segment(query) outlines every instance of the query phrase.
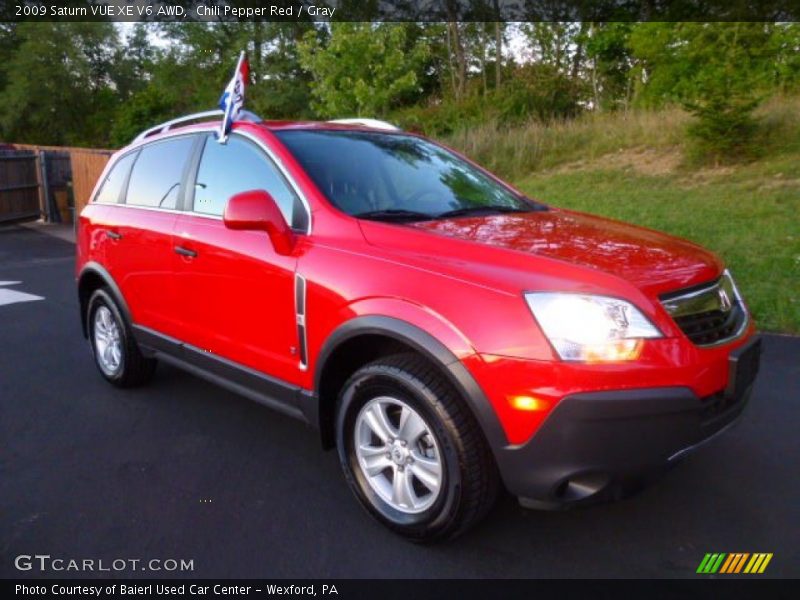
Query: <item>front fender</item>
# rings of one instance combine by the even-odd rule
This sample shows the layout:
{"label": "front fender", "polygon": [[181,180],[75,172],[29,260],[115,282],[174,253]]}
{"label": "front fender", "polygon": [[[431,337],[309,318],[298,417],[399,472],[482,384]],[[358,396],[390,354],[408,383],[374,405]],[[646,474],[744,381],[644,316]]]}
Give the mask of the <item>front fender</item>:
{"label": "front fender", "polygon": [[347,305],[342,316],[343,321],[366,316],[377,315],[401,321],[413,326],[417,329],[426,332],[442,344],[458,359],[463,359],[477,352],[467,337],[455,325],[440,314],[420,304],[399,298],[390,298],[373,297],[358,300]]}
{"label": "front fender", "polygon": [[[382,314],[362,314],[343,323],[328,336],[318,355],[314,375],[314,389],[319,390],[326,362],[341,344],[359,335],[384,335],[406,344],[436,364],[468,405],[479,424],[493,453],[497,453],[509,443],[501,424],[485,393],[461,360],[475,353],[467,341],[454,330],[419,307],[410,304],[411,308],[403,307],[405,316],[416,314],[418,318],[425,314],[422,322],[431,325],[432,331],[426,329],[418,322],[412,322],[399,315],[389,316]],[[438,338],[435,334],[441,334],[452,345],[448,346],[443,339]],[[406,303],[395,300],[397,309]]]}

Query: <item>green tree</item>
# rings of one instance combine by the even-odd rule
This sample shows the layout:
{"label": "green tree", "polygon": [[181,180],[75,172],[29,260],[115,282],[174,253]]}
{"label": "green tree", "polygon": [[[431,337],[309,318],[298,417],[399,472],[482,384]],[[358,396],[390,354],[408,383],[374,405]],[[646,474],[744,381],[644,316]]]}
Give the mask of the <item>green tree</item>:
{"label": "green tree", "polygon": [[683,104],[697,118],[688,131],[693,142],[692,151],[696,158],[715,162],[752,156],[755,152],[753,140],[757,127],[754,111],[764,98],[771,70],[772,51],[770,42],[772,26],[761,23],[732,23],[728,24],[692,24],[684,29],[687,42],[684,55],[694,74],[686,78],[683,96]]}
{"label": "green tree", "polygon": [[343,23],[331,23],[330,38],[324,42],[315,31],[308,32],[299,44],[300,63],[313,77],[312,94],[314,98],[313,108],[322,116],[329,117],[353,115],[382,116],[392,107],[420,89],[420,71],[429,55],[426,46],[418,42],[409,45],[404,24]]}
{"label": "green tree", "polygon": [[17,23],[6,23],[0,22],[0,90],[5,89],[7,82],[7,70],[13,56],[19,44],[17,33]]}
{"label": "green tree", "polygon": [[614,21],[613,23],[600,23],[582,24],[581,31],[576,38],[577,44],[584,42],[589,82],[592,89],[592,99],[596,109],[628,108],[633,92],[633,72],[635,60],[631,53],[629,41],[633,24]]}
{"label": "green tree", "polygon": [[[246,50],[250,66],[250,82],[246,96],[246,107],[265,118],[298,118],[310,116],[310,76],[299,66],[297,40],[313,26],[307,22],[266,23],[262,22],[216,23],[168,23],[157,26],[160,35],[171,42],[165,51],[146,52],[140,40],[137,45],[148,58],[135,62],[148,65],[136,79],[143,83],[119,108],[113,132],[113,141],[118,144],[125,143],[146,127],[182,114],[212,109],[216,107],[222,91],[230,78],[240,51]],[[137,41],[137,37],[130,37],[129,45]]]}
{"label": "green tree", "polygon": [[572,73],[572,59],[576,39],[581,30],[579,23],[557,22],[524,23],[521,28],[527,39],[529,48],[532,53],[535,62],[549,66],[565,74]]}
{"label": "green tree", "polygon": [[734,94],[761,94],[775,88],[771,80],[777,58],[777,50],[773,38],[776,25],[768,23],[638,23],[633,28],[629,42],[633,56],[636,60],[637,100],[642,105],[657,106],[672,102],[690,102],[720,88]]}
{"label": "green tree", "polygon": [[151,25],[143,23],[136,23],[128,37],[115,53],[114,62],[114,67],[110,72],[119,97],[123,101],[146,86],[151,76],[158,55],[150,39]]}
{"label": "green tree", "polygon": [[203,80],[195,79],[195,73],[187,68],[179,53],[174,50],[158,53],[144,86],[118,105],[112,130],[111,141],[113,145],[120,146],[128,143],[139,133],[146,128],[181,115],[211,108],[210,100],[211,95],[205,88],[210,87],[199,83]]}
{"label": "green tree", "polygon": [[248,50],[251,64],[258,65],[259,59],[253,56],[250,46],[253,36],[252,23],[219,21],[212,23],[163,23],[159,25],[159,32],[169,41],[168,52],[162,57],[172,71],[171,64],[182,69],[183,75],[174,71],[170,74],[179,76],[177,83],[182,86],[186,82],[195,82],[182,92],[190,95],[190,103],[200,110],[206,110],[216,105],[221,93],[231,76],[241,50]]}
{"label": "green tree", "polygon": [[775,26],[772,39],[774,46],[775,59],[774,66],[774,84],[781,93],[795,93],[800,91],[800,23],[780,23]]}
{"label": "green tree", "polygon": [[517,67],[502,87],[491,98],[493,107],[502,122],[511,123],[520,123],[530,119],[545,121],[575,117],[580,111],[580,101],[585,95],[585,86],[582,81],[573,79],[561,72],[553,65],[542,63],[534,63]]}
{"label": "green tree", "polygon": [[60,23],[27,22],[17,25],[16,32],[18,44],[5,67],[6,86],[0,92],[0,128],[5,139],[34,143],[68,145],[104,144],[108,142],[108,135],[116,102],[111,73],[119,43],[116,27],[109,23]]}
{"label": "green tree", "polygon": [[761,101],[776,90],[776,67],[779,63],[780,44],[776,42],[776,25],[771,23],[644,23],[636,25],[630,39],[632,51],[637,58],[638,102],[644,105],[656,106],[669,102],[678,102],[696,117],[688,129],[691,142],[690,153],[693,158],[714,162],[747,157],[755,152],[754,138],[758,125],[753,113]]}
{"label": "green tree", "polygon": [[281,119],[309,118],[313,116],[311,108],[311,75],[301,67],[299,55],[298,43],[305,33],[313,29],[313,23],[292,21],[288,22],[254,23],[253,48],[252,53],[255,59],[250,62],[253,75],[253,85],[247,100],[248,106],[264,118]]}
{"label": "green tree", "polygon": [[447,42],[445,29],[448,25],[441,23],[406,23],[405,27],[406,31],[406,44],[411,47],[418,45],[424,46],[426,49],[424,62],[418,73],[420,88],[419,95],[413,99],[417,102],[424,102],[436,97],[441,97],[443,91],[449,87],[449,72]]}

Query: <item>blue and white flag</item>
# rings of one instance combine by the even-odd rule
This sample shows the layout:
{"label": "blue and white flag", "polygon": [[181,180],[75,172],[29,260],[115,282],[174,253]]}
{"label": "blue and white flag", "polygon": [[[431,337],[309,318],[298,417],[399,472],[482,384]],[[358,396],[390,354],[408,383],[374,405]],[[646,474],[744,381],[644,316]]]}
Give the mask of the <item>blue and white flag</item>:
{"label": "blue and white flag", "polygon": [[236,119],[243,106],[244,102],[245,89],[248,82],[249,74],[249,64],[244,51],[242,51],[239,58],[234,75],[226,87],[220,99],[219,106],[224,112],[223,120],[220,126],[219,137],[219,142],[224,142],[229,134],[233,121]]}

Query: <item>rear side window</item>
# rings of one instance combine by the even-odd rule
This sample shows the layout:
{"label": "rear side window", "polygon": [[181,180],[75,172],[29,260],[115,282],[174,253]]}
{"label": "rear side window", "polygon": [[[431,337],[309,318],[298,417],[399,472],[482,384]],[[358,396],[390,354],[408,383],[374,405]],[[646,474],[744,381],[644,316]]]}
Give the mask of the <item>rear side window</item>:
{"label": "rear side window", "polygon": [[100,203],[117,203],[131,167],[138,153],[132,152],[120,158],[111,168],[100,187],[94,201]]}
{"label": "rear side window", "polygon": [[188,136],[154,143],[143,147],[133,167],[126,197],[126,203],[130,205],[171,209],[175,209],[178,205],[184,168],[190,155],[195,138]]}
{"label": "rear side window", "polygon": [[231,136],[225,144],[217,143],[213,137],[207,138],[198,170],[195,187],[193,211],[201,214],[222,215],[227,201],[231,196],[244,191],[255,190],[265,190],[274,198],[287,222],[295,229],[305,229],[305,213],[297,196],[269,157],[253,143],[238,136]]}

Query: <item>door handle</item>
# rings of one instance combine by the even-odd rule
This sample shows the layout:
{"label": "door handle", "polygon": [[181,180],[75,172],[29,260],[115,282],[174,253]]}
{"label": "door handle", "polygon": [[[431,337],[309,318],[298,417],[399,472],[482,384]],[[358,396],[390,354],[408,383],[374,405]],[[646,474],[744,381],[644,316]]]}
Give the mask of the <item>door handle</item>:
{"label": "door handle", "polygon": [[181,246],[175,246],[174,251],[178,254],[186,257],[195,258],[199,254],[195,251]]}
{"label": "door handle", "polygon": [[115,231],[110,230],[106,230],[106,236],[111,239],[116,240],[120,240],[123,236],[119,233]]}

